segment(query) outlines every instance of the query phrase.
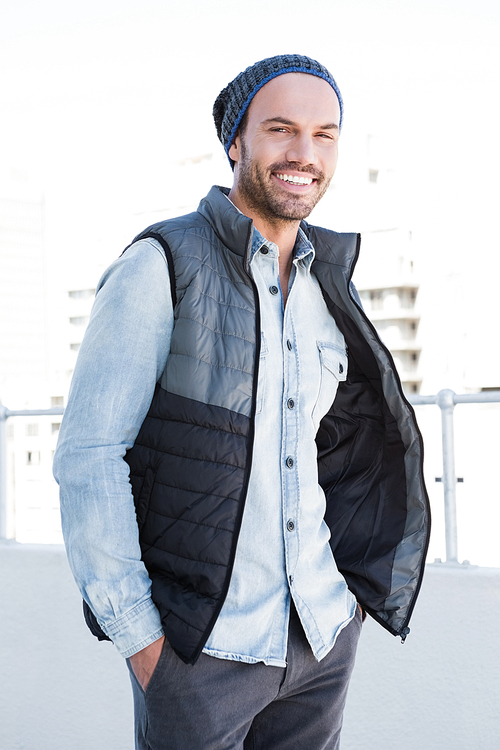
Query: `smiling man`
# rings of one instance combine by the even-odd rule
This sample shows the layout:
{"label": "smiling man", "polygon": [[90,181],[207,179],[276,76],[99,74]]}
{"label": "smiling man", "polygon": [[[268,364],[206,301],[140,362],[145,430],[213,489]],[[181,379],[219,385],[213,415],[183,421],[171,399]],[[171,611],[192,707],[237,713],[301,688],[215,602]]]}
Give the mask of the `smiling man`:
{"label": "smiling man", "polygon": [[364,610],[390,632],[405,639],[421,580],[429,531],[428,502],[422,477],[422,445],[412,410],[404,397],[392,358],[364,314],[350,280],[359,249],[359,237],[314,227],[304,221],[327,189],[336,167],[343,108],[340,92],[330,73],[316,61],[300,55],[283,55],[258,62],[236,77],[221,93],[213,106],[216,128],[235,173],[231,190],[214,186],[195,213],[149,226],[103,276],[78,360],[55,459],[55,474],[60,484],[63,527],[70,563],[83,595],[87,622],[96,636],[111,640],[128,662],[134,695],[136,746],[139,750],[317,750],[338,748],[342,716]]}

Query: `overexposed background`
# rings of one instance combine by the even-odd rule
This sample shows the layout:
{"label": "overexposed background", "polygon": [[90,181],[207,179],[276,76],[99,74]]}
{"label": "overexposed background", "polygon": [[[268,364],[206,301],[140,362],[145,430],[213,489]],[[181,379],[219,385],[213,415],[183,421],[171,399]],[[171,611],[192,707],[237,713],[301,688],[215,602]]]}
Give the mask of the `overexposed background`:
{"label": "overexposed background", "polygon": [[[338,230],[367,233],[356,278],[367,283],[385,263],[384,249],[376,243],[376,232],[394,230],[410,238],[419,275],[422,392],[433,393],[446,386],[460,392],[500,386],[500,357],[497,343],[499,256],[498,222],[500,151],[498,135],[500,75],[499,53],[500,5],[492,0],[327,0],[254,2],[195,0],[187,3],[153,0],[91,0],[80,2],[19,0],[2,8],[0,28],[0,183],[15,193],[42,196],[46,351],[45,375],[13,376],[0,394],[6,406],[40,406],[43,393],[55,394],[71,365],[61,365],[63,344],[68,349],[62,319],[69,289],[91,289],[100,273],[147,223],[192,209],[213,183],[230,184],[231,172],[216,137],[211,114],[213,100],[228,81],[253,62],[278,53],[297,52],[317,58],[331,70],[343,94],[345,109],[339,168],[331,190],[311,219]],[[466,480],[458,488],[460,557],[485,565],[500,565],[497,537],[500,497],[495,472],[498,408],[457,407],[457,474]],[[419,410],[426,438],[428,481],[436,519],[431,555],[443,557],[442,486],[433,482],[440,473],[439,411]],[[15,292],[28,311],[38,292],[21,281]],[[28,468],[33,478],[49,484],[50,467],[41,454],[40,465]],[[375,164],[385,179],[376,186],[366,184],[366,168]],[[33,510],[33,494],[18,503],[17,520]],[[39,512],[57,518],[55,499]],[[24,541],[35,541],[36,531],[24,534]],[[57,529],[48,540],[60,541]]]}
{"label": "overexposed background", "polygon": [[[496,258],[500,148],[498,136],[500,74],[498,49],[500,5],[493,0],[328,0],[286,0],[241,2],[199,0],[183,3],[162,0],[90,0],[82,2],[19,0],[3,8],[0,30],[1,162],[28,171],[42,184],[46,201],[46,243],[51,253],[67,258],[98,252],[113,258],[121,247],[117,238],[122,215],[161,206],[177,187],[169,181],[169,167],[183,158],[211,152],[218,148],[210,110],[217,94],[242,68],[266,56],[294,51],[320,59],[334,74],[345,99],[344,137],[350,146],[360,132],[381,135],[390,144],[394,163],[402,177],[409,221],[416,215],[441,248],[435,263],[459,263],[472,252],[471,271],[489,287],[491,275],[483,272]],[[350,217],[332,217],[340,229],[360,229],[355,209]],[[193,185],[194,193],[200,195],[207,185]],[[346,154],[338,171],[349,170]]]}

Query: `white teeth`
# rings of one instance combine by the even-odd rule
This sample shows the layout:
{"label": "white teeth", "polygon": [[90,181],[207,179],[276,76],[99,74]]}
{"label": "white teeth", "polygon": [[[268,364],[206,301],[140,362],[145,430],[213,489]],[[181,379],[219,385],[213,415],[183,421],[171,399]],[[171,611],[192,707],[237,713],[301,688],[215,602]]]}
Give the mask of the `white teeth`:
{"label": "white teeth", "polygon": [[278,174],[276,175],[280,180],[294,184],[309,185],[313,182],[312,178],[306,177],[289,175],[285,174]]}

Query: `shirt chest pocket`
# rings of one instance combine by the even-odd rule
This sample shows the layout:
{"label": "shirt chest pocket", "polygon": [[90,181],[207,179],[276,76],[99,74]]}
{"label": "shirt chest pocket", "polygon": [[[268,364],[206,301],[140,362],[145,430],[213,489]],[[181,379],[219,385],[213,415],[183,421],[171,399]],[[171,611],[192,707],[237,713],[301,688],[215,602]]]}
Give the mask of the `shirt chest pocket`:
{"label": "shirt chest pocket", "polygon": [[320,371],[318,396],[313,411],[312,417],[316,430],[324,415],[328,412],[335,398],[339,383],[346,380],[348,368],[348,360],[347,353],[345,349],[326,342],[317,341],[319,357]]}

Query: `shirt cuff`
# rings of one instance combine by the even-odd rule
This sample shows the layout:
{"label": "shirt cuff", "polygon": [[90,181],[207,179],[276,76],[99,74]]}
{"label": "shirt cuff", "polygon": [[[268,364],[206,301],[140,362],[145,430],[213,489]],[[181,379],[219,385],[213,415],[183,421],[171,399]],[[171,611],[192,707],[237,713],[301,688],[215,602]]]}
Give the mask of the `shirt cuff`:
{"label": "shirt cuff", "polygon": [[121,617],[111,623],[104,625],[100,623],[102,629],[113,642],[118,651],[124,658],[128,658],[160,638],[164,635],[158,610],[150,598],[141,603]]}

